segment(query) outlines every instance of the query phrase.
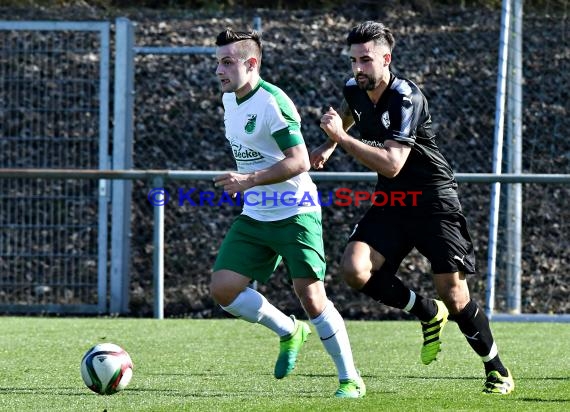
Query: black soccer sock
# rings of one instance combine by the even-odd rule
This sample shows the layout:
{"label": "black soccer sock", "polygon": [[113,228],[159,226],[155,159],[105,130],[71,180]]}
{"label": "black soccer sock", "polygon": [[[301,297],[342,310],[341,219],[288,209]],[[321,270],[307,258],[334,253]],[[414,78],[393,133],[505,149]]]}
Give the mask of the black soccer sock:
{"label": "black soccer sock", "polygon": [[[426,298],[422,297],[421,295],[415,294],[415,301],[412,307],[409,312],[413,314],[421,321],[426,322],[432,319],[436,316],[438,309],[434,299]],[[410,291],[411,294],[415,292]]]}
{"label": "black soccer sock", "polygon": [[488,318],[482,309],[471,299],[463,310],[457,314],[448,316],[450,319],[456,322],[472,348],[482,359],[484,363],[486,373],[495,370],[504,376],[508,375],[506,369],[500,360],[495,342],[490,327]]}
{"label": "black soccer sock", "polygon": [[386,261],[379,270],[373,272],[371,277],[365,285],[359,291],[363,293],[380,303],[400,309],[404,308],[408,303],[410,296],[410,292],[394,274],[398,271]]}
{"label": "black soccer sock", "polygon": [[506,368],[501,361],[499,357],[499,354],[489,361],[484,362],[485,372],[486,376],[489,372],[496,370],[494,371],[498,371],[501,375],[506,377],[508,374]]}
{"label": "black soccer sock", "polygon": [[407,288],[395,274],[397,270],[386,262],[379,270],[374,272],[369,280],[359,291],[363,293],[377,301],[391,307],[402,309],[406,308],[411,303],[412,296],[416,299],[412,307],[408,311],[416,316],[421,320],[429,320],[433,318],[437,312],[437,307],[433,300],[426,299]]}

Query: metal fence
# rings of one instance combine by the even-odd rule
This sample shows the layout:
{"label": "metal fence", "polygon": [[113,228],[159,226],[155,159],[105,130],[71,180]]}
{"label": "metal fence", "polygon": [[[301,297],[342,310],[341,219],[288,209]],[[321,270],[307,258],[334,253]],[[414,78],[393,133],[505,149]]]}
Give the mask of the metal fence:
{"label": "metal fence", "polygon": [[[219,88],[214,73],[213,39],[225,26],[262,28],[265,46],[261,76],[285,89],[298,107],[302,117],[304,135],[309,147],[316,147],[324,137],[317,124],[321,114],[328,105],[336,106],[350,69],[343,40],[350,26],[368,16],[307,12],[292,13],[260,10],[255,17],[203,15],[186,20],[182,19],[131,22],[125,19],[117,19],[113,145],[113,169],[164,169],[173,173],[191,170],[213,171],[235,168],[225,144]],[[493,139],[495,123],[497,71],[501,18],[497,10],[456,8],[432,16],[412,14],[388,15],[382,20],[394,29],[397,39],[393,70],[419,83],[428,98],[441,149],[459,174],[490,173],[493,169]],[[163,285],[157,284],[154,211],[146,196],[155,183],[147,179],[113,180],[112,229],[113,244],[110,263],[110,312],[144,316],[157,315],[156,294],[160,295],[167,315],[204,317],[217,315],[207,292],[208,272],[224,232],[238,210],[229,208],[200,208],[170,204],[164,208]],[[533,33],[522,43],[523,55],[543,56],[539,59],[522,59],[525,83],[522,115],[524,138],[522,173],[569,174],[570,149],[563,133],[570,126],[565,105],[568,78],[559,74],[568,71],[567,18],[548,11],[523,15],[523,33]],[[522,313],[565,313],[568,307],[563,287],[568,283],[570,268],[567,257],[570,217],[563,203],[570,193],[567,183],[522,184],[522,276]],[[329,271],[327,286],[346,316],[359,317],[373,312],[376,304],[349,293],[337,275],[341,244],[364,209],[352,207],[342,210],[324,209],[324,229]],[[481,273],[487,273],[487,252],[491,190],[489,183],[465,183],[460,184],[463,206],[470,221]],[[505,267],[513,261],[502,240],[513,213],[501,209],[497,252],[496,311],[505,313],[510,306]],[[402,264],[401,273],[414,287],[429,291],[429,263],[414,253]],[[197,191],[211,189],[209,181],[166,179],[163,186],[172,193],[193,188]],[[329,164],[329,172],[360,172],[365,170],[339,150]],[[319,182],[319,189],[325,190],[349,184],[370,190],[372,182],[348,180]],[[486,290],[485,276],[475,277],[472,286],[473,295],[482,301]],[[277,276],[264,291],[269,298],[285,284]],[[281,301],[282,309],[293,312],[299,309],[296,300]],[[26,248],[36,242],[28,238]]]}
{"label": "metal fence", "polygon": [[[108,135],[110,24],[102,22],[0,22],[0,168],[55,168],[108,169]],[[0,179],[0,311],[31,312],[54,311],[90,313],[107,311],[107,189],[104,181],[62,179],[51,181],[38,178]]]}
{"label": "metal fence", "polygon": [[[438,143],[456,171],[466,173],[490,173],[493,169],[499,41],[501,33],[501,13],[496,10],[455,10],[443,19],[439,16],[402,15],[386,17],[383,21],[393,28],[397,37],[393,70],[416,81],[427,95],[435,125],[441,136]],[[212,54],[181,54],[188,43],[206,49],[220,29],[217,21],[205,20],[189,22],[179,21],[136,26],[136,48],[134,167],[203,170],[233,168],[232,159],[224,149],[222,115],[214,73],[215,62]],[[261,75],[285,89],[297,105],[304,121],[304,136],[310,148],[323,141],[317,120],[325,107],[338,104],[342,84],[349,74],[349,66],[343,39],[348,29],[358,21],[357,17],[303,15],[287,16],[273,13],[261,18],[265,47]],[[522,165],[517,171],[528,173],[568,173],[568,144],[559,132],[569,125],[564,107],[565,79],[556,74],[546,56],[554,53],[558,74],[568,67],[567,29],[568,17],[529,11],[522,21],[525,33],[532,33],[522,44],[524,56],[539,54],[544,59],[524,59],[525,92],[530,92],[529,83],[536,87],[523,103],[522,123],[525,138]],[[520,263],[515,266],[525,276],[520,293],[523,314],[567,311],[563,295],[564,285],[568,280],[567,241],[551,249],[552,226],[563,237],[570,233],[569,220],[561,202],[569,193],[567,185],[501,185],[502,192],[513,186],[521,190],[524,209]],[[165,211],[165,283],[167,312],[181,308],[192,313],[203,311],[207,305],[200,299],[206,288],[208,265],[193,260],[194,256],[214,258],[217,243],[226,226],[223,215],[231,212],[169,206]],[[492,185],[462,184],[461,190],[464,207],[469,217],[475,239],[480,272],[488,273],[489,212]],[[500,202],[496,258],[497,271],[494,301],[498,312],[507,312],[514,306],[512,290],[516,290],[507,278],[508,268],[514,261],[506,241],[513,214],[507,211],[507,197]],[[347,210],[341,216],[335,211],[325,211],[324,230],[336,242],[336,232],[347,233],[362,210]],[[415,254],[403,264],[402,275],[417,285],[425,282],[419,274],[429,273],[429,265]],[[341,172],[365,170],[340,151],[331,162],[328,169]],[[148,210],[145,194],[149,187],[142,185],[134,193],[134,214],[141,216]],[[333,289],[341,250],[329,247]],[[149,264],[150,255],[134,253],[135,274]],[[487,286],[483,280],[475,280],[472,288],[476,297],[483,301]],[[252,27],[251,20],[234,18],[223,23],[236,27]],[[148,273],[139,277],[137,284],[141,291],[153,284]],[[536,203],[561,213],[550,213],[550,225],[536,207]],[[513,140],[506,136],[503,159],[507,160]],[[534,304],[545,291],[550,295],[541,308]],[[137,224],[136,233],[150,241],[149,233]],[[356,304],[369,310],[372,305],[360,299]],[[149,107],[159,107],[159,122],[149,118],[158,114]],[[209,184],[191,185],[198,190],[208,190]],[[537,237],[544,243],[538,249],[532,240]],[[170,184],[168,189],[175,192],[181,185]],[[181,233],[191,233],[194,239],[180,237]],[[514,171],[505,162],[503,172]],[[136,297],[139,308],[146,304]],[[547,36],[547,28],[555,33]]]}

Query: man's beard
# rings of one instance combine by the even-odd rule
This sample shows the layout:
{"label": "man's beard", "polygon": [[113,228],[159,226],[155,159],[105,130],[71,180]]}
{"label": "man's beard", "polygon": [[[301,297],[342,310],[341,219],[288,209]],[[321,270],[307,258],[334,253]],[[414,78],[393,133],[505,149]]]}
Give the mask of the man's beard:
{"label": "man's beard", "polygon": [[356,79],[358,86],[361,90],[373,90],[376,86],[376,79],[368,75],[360,74],[359,77],[365,77],[366,81],[365,82],[361,82],[358,78],[358,76]]}

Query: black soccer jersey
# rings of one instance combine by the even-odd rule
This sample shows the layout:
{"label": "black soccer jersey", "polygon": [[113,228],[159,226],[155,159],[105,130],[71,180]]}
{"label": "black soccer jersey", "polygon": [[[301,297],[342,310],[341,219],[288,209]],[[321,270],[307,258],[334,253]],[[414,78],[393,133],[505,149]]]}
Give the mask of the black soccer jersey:
{"label": "black soccer jersey", "polygon": [[410,154],[399,174],[393,178],[388,178],[378,174],[377,190],[386,191],[397,191],[420,190],[425,194],[443,191],[457,186],[452,169],[437,147],[425,96],[413,82],[391,74],[389,85],[375,106],[365,91],[359,88],[354,78],[348,80],[343,90],[344,97],[350,108],[362,141],[370,146],[383,147],[385,141],[390,139],[411,146]]}

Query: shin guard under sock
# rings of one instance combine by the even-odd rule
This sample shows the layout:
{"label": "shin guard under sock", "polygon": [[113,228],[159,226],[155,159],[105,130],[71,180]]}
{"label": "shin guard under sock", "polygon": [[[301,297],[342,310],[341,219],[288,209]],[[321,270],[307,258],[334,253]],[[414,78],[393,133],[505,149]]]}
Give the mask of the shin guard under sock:
{"label": "shin guard under sock", "polygon": [[490,328],[489,321],[486,315],[476,302],[470,300],[463,310],[457,314],[448,317],[457,323],[461,331],[474,351],[480,356],[485,365],[486,374],[492,370],[497,370],[501,375],[506,376],[507,372],[498,355],[498,351]]}
{"label": "shin guard under sock", "polygon": [[359,291],[363,293],[377,301],[391,307],[405,310],[415,315],[422,321],[427,321],[433,318],[437,312],[437,307],[432,299],[426,299],[407,288],[395,274],[396,270],[386,262],[379,270],[374,272],[369,280]]}

